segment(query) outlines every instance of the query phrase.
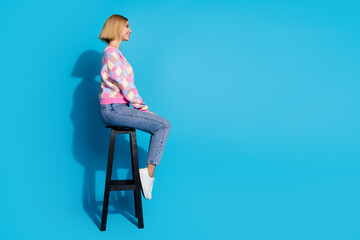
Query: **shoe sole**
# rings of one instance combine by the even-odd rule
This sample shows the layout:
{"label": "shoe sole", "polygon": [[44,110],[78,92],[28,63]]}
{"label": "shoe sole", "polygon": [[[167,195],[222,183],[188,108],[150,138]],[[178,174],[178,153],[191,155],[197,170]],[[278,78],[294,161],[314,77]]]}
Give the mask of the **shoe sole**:
{"label": "shoe sole", "polygon": [[139,170],[140,184],[141,191],[142,193],[144,198],[147,199],[145,196],[143,188],[141,178],[141,174]]}
{"label": "shoe sole", "polygon": [[143,197],[146,199],[142,186],[140,184],[140,187]]}

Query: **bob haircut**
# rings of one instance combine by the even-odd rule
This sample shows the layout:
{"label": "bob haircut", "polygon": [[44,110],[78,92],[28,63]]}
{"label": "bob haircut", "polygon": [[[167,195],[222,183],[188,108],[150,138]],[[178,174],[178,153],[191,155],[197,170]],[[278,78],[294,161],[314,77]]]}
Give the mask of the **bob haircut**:
{"label": "bob haircut", "polygon": [[121,37],[122,31],[125,26],[128,19],[125,17],[117,14],[113,14],[105,21],[104,25],[100,34],[98,38],[108,44],[113,40],[119,40]]}

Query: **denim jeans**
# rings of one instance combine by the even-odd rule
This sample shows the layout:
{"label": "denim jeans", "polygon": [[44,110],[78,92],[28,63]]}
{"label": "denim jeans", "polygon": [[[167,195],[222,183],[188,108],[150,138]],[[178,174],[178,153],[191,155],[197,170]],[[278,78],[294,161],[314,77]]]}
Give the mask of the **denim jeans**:
{"label": "denim jeans", "polygon": [[100,117],[103,123],[108,126],[119,126],[135,128],[140,130],[151,134],[151,136],[148,154],[147,163],[159,165],[161,160],[170,129],[171,126],[169,121],[162,117],[161,116],[146,112],[129,107],[127,104],[117,103],[113,103],[111,104],[100,104],[99,110],[100,112]]}

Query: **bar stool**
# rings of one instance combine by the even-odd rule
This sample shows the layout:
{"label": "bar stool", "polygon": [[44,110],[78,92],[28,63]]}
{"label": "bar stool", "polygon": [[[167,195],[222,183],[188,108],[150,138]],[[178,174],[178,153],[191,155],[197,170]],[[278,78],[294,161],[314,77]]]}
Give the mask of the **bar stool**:
{"label": "bar stool", "polygon": [[[107,219],[109,198],[110,191],[134,190],[135,216],[138,220],[138,228],[144,228],[142,208],[141,195],[140,191],[141,187],[139,171],[138,156],[137,150],[136,133],[135,129],[133,128],[114,126],[106,126],[106,128],[111,128],[110,144],[109,149],[107,170],[104,197],[101,225],[100,231],[105,231]],[[113,161],[115,144],[116,134],[130,134],[131,157],[132,169],[132,173],[133,179],[125,180],[111,180]]]}

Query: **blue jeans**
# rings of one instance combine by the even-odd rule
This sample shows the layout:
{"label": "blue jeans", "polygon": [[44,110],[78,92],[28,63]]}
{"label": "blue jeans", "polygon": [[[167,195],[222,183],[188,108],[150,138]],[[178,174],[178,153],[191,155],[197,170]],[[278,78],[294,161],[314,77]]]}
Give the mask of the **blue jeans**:
{"label": "blue jeans", "polygon": [[108,126],[119,126],[135,128],[148,133],[152,134],[150,141],[147,162],[148,163],[159,165],[161,160],[170,129],[171,126],[169,121],[162,117],[161,116],[146,112],[129,107],[127,104],[117,103],[110,104],[100,104],[99,110],[101,119],[104,124]]}

